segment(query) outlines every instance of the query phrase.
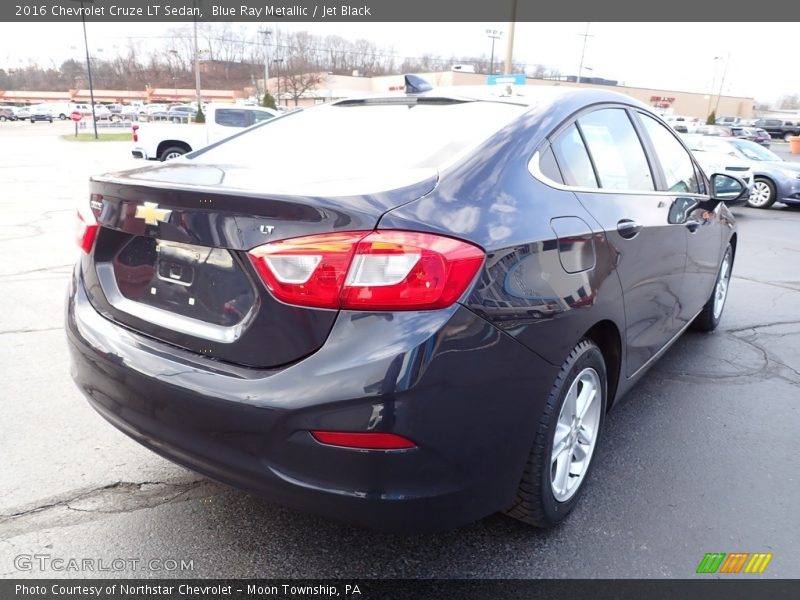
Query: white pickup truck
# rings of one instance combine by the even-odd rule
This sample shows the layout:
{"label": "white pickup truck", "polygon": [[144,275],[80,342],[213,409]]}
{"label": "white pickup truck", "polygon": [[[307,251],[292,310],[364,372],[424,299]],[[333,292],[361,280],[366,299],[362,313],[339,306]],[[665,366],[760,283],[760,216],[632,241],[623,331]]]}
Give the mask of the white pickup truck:
{"label": "white pickup truck", "polygon": [[206,109],[206,124],[193,123],[187,124],[153,123],[133,123],[133,157],[151,160],[169,160],[219,141],[236,133],[242,129],[280,115],[277,111],[263,107],[232,104],[209,104]]}

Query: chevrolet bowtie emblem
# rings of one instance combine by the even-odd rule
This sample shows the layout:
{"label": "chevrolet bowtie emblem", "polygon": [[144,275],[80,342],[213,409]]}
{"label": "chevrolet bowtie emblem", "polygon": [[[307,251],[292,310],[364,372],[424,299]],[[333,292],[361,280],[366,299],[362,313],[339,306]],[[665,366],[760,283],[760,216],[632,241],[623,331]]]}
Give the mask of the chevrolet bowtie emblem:
{"label": "chevrolet bowtie emblem", "polygon": [[165,222],[169,220],[172,211],[167,209],[159,209],[157,203],[144,202],[144,205],[136,207],[135,217],[144,219],[145,223],[149,225],[155,225],[160,221]]}

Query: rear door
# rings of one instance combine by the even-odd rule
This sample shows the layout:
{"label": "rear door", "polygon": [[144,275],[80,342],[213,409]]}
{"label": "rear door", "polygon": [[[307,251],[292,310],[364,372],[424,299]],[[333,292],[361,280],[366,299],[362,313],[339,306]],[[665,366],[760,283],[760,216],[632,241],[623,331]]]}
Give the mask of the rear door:
{"label": "rear door", "polygon": [[584,113],[550,140],[552,147],[567,184],[573,186],[579,200],[598,222],[617,255],[617,271],[623,288],[626,325],[624,336],[627,352],[626,375],[632,375],[660,350],[674,335],[678,328],[676,317],[680,309],[679,300],[686,263],[686,231],[684,225],[675,223],[669,196],[656,191],[658,172],[651,167],[635,125],[624,107],[607,106]]}

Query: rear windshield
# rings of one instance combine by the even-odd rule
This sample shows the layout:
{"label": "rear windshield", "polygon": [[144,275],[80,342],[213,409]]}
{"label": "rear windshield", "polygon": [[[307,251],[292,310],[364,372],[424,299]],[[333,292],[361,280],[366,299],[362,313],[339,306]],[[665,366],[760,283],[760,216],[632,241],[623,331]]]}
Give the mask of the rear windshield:
{"label": "rear windshield", "polygon": [[494,102],[470,102],[431,104],[382,104],[324,105],[293,113],[265,124],[235,138],[195,154],[192,159],[199,162],[215,164],[228,164],[260,170],[264,174],[275,173],[284,178],[291,174],[301,178],[311,176],[317,180],[328,176],[337,179],[351,175],[421,169],[439,169],[492,135],[526,110],[524,106]]}

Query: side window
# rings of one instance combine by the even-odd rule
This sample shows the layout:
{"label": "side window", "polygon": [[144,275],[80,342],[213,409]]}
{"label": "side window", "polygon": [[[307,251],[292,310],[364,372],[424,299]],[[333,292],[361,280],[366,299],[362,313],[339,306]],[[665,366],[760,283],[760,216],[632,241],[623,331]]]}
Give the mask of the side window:
{"label": "side window", "polygon": [[218,109],[215,113],[215,123],[222,126],[231,127],[246,127],[250,124],[247,113],[248,111],[240,109]]}
{"label": "side window", "polygon": [[603,189],[616,190],[651,191],[655,189],[653,179],[644,150],[636,132],[625,110],[621,109],[601,109],[578,118],[578,122],[595,166],[600,185]]}
{"label": "side window", "polygon": [[598,186],[594,171],[585,146],[576,125],[572,124],[550,143],[565,184],[571,186],[589,188],[597,188]]}
{"label": "side window", "polygon": [[253,123],[259,123],[273,118],[275,116],[265,111],[251,111]]}
{"label": "side window", "polygon": [[640,118],[648,135],[651,140],[665,177],[667,191],[683,193],[701,193],[693,161],[689,153],[675,137],[664,126],[648,115],[640,113]]}
{"label": "side window", "polygon": [[562,176],[552,150],[549,146],[545,150],[540,151],[539,166],[540,171],[550,180],[559,183],[564,183]]}

